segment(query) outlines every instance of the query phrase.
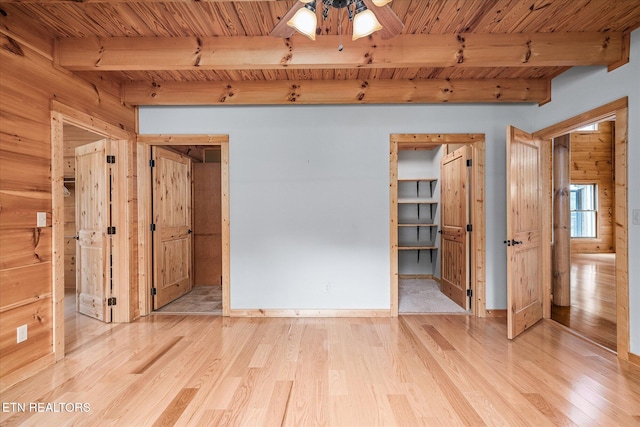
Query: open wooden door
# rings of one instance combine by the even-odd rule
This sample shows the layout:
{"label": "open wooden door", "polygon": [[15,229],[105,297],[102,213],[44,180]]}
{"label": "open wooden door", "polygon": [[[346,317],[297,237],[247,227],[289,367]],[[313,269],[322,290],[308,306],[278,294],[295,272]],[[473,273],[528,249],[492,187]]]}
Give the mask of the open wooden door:
{"label": "open wooden door", "polygon": [[507,130],[507,154],[506,158],[507,188],[506,204],[507,208],[507,275],[507,301],[508,309],[507,328],[508,338],[512,339],[542,319],[543,313],[545,266],[542,242],[545,236],[543,222],[546,215],[543,197],[543,166],[544,162],[540,140],[525,132],[511,126]]}
{"label": "open wooden door", "polygon": [[469,183],[467,162],[471,156],[471,147],[465,146],[453,152],[448,154],[441,159],[441,282],[442,292],[467,311],[469,307],[469,297],[467,293],[470,284],[469,275],[469,245],[467,227],[469,223]]}
{"label": "open wooden door", "polygon": [[76,256],[76,299],[77,311],[105,322],[111,322],[111,312],[109,305],[111,294],[111,270],[110,265],[112,245],[108,234],[111,229],[111,216],[112,176],[110,159],[111,141],[106,139],[75,148],[76,169],[75,173],[76,191],[76,227],[77,233]]}
{"label": "open wooden door", "polygon": [[154,147],[152,157],[155,164],[152,170],[154,235],[153,234],[154,270],[154,309],[158,309],[190,291],[192,287],[192,213],[191,194],[192,190],[191,173],[191,161],[187,158],[163,148]]}

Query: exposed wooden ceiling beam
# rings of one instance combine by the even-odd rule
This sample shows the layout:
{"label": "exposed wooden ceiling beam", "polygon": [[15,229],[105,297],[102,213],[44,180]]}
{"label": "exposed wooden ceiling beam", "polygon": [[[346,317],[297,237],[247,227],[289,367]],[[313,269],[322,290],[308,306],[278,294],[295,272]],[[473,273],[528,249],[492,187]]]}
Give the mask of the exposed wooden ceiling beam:
{"label": "exposed wooden ceiling beam", "polygon": [[544,103],[550,98],[550,84],[545,80],[501,79],[471,80],[376,80],[352,80],[256,81],[212,82],[130,82],[123,86],[123,101],[129,105],[239,105],[296,104],[384,104],[494,102],[521,102]]}
{"label": "exposed wooden ceiling beam", "polygon": [[[2,0],[2,2],[9,3],[24,3],[39,4],[62,3],[93,3],[97,4],[104,3],[156,3],[160,2],[169,3],[192,3],[196,0]],[[292,0],[197,0],[197,1],[205,3],[219,3],[232,1],[237,2],[289,2]]]}
{"label": "exposed wooden ceiling beam", "polygon": [[389,40],[382,40],[374,36],[349,42],[340,53],[337,48],[340,42],[338,36],[324,36],[312,41],[303,36],[281,39],[266,36],[248,37],[180,37],[152,38],[136,37],[98,38],[63,38],[58,40],[55,52],[58,64],[74,71],[161,70],[224,70],[259,69],[388,68],[419,67],[528,67],[598,65],[609,65],[622,59],[623,45],[621,33],[582,32],[578,33],[461,34],[429,34],[423,35],[403,34]]}

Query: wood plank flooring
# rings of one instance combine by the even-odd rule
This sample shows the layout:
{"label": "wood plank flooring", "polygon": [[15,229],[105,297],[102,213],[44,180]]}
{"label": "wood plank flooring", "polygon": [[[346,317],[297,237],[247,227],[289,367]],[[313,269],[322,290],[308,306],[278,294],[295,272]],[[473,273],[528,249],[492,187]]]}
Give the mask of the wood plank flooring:
{"label": "wood plank flooring", "polygon": [[[479,319],[464,315],[417,315],[394,318],[228,318],[208,316],[152,315],[130,324],[106,324],[72,313],[66,324],[68,330],[67,355],[62,361],[2,393],[2,402],[26,404],[23,412],[4,406],[0,416],[1,425],[192,426],[407,426],[432,425],[517,426],[578,425],[637,426],[640,421],[640,367],[618,360],[613,354],[570,333],[552,321],[543,321],[513,341],[507,341],[505,319],[498,318]],[[31,402],[47,404],[58,412],[29,411]],[[84,411],[66,411],[72,406],[59,404],[79,404]]]}
{"label": "wood plank flooring", "polygon": [[570,328],[576,332],[614,351],[617,350],[615,262],[615,254],[572,254],[571,263],[571,307],[552,306],[552,319]]}

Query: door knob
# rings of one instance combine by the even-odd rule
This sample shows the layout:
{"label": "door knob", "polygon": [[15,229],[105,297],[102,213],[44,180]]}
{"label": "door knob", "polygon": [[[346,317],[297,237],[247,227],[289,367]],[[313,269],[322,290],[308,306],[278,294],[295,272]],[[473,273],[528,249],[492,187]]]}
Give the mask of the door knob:
{"label": "door knob", "polygon": [[512,243],[514,245],[519,245],[523,243],[524,242],[520,241],[513,240]]}

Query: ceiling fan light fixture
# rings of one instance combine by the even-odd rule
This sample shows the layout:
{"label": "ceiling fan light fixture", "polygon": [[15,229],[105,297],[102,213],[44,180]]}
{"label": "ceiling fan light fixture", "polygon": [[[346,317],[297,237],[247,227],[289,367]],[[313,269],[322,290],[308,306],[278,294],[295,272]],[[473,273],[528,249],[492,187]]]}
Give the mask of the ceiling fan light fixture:
{"label": "ceiling fan light fixture", "polygon": [[307,1],[303,8],[302,6],[286,24],[313,40],[317,39],[316,38],[317,19],[316,12],[316,0]]}
{"label": "ceiling fan light fixture", "polygon": [[356,10],[353,22],[353,30],[352,41],[369,35],[383,28],[373,12],[367,9],[362,0],[358,0],[356,4]]}
{"label": "ceiling fan light fixture", "polygon": [[378,7],[380,7],[384,6],[392,1],[393,0],[373,0],[373,4]]}

